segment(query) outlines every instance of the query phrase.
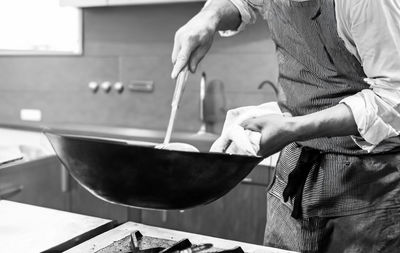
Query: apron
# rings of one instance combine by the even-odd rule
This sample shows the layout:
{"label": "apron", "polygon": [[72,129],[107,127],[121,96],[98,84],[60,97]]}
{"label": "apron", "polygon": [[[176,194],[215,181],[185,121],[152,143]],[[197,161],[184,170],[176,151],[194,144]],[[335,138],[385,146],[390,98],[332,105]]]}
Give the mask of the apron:
{"label": "apron", "polygon": [[[277,165],[275,181],[269,193],[278,198],[291,210],[293,218],[332,217],[360,213],[375,209],[379,206],[389,207],[400,206],[397,201],[392,202],[393,196],[400,196],[400,164],[393,160],[398,151],[368,154],[354,143],[350,136],[345,137],[319,138],[299,143],[293,143],[284,148]],[[278,101],[281,109],[297,116],[316,112],[336,105],[344,98],[369,87],[363,80],[366,76],[360,63],[346,48],[337,32],[334,0],[312,0],[304,2],[298,2],[291,0],[267,0],[267,12],[265,16],[275,43],[279,66],[279,82],[286,96],[285,101]]]}

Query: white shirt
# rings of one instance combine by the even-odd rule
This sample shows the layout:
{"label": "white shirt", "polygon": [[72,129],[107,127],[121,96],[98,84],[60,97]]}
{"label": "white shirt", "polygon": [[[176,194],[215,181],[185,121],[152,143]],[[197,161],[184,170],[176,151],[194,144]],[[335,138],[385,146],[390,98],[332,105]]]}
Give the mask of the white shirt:
{"label": "white shirt", "polygon": [[[357,58],[362,65],[365,73],[369,77],[365,80],[371,87],[340,101],[351,109],[360,134],[362,138],[353,136],[353,140],[362,148],[368,151],[377,150],[389,150],[395,146],[400,145],[400,138],[396,137],[400,134],[400,0],[335,0],[336,13],[338,34],[345,43],[346,48]],[[255,22],[257,12],[263,16],[267,13],[267,0],[230,0],[238,9],[241,15],[242,22],[237,31],[226,31],[223,35],[231,35],[244,29],[245,25]]]}

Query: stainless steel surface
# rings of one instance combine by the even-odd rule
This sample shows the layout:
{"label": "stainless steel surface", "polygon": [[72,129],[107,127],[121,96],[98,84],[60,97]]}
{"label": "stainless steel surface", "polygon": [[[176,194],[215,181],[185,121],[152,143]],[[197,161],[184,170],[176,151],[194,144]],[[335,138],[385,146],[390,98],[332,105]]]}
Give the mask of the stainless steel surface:
{"label": "stainless steel surface", "polygon": [[214,153],[201,153],[156,149],[152,146],[129,145],[125,142],[111,141],[90,137],[61,135],[54,133],[46,133],[54,149],[61,161],[76,180],[93,194],[107,201],[128,206],[157,209],[176,209],[180,210],[211,202],[221,197],[228,192],[242,180],[263,159],[258,157],[243,156]]}
{"label": "stainless steel surface", "polygon": [[128,89],[132,92],[153,92],[154,88],[154,81],[140,80],[134,80],[136,81],[132,81],[128,86]]}
{"label": "stainless steel surface", "polygon": [[119,93],[122,93],[124,91],[124,87],[123,83],[119,82],[117,82],[113,84],[113,89]]}
{"label": "stainless steel surface", "polygon": [[111,83],[108,81],[104,81],[100,86],[103,91],[107,93],[110,92],[112,84],[111,86]]}
{"label": "stainless steel surface", "polygon": [[93,94],[94,93],[98,91],[100,85],[96,82],[92,81],[93,82],[89,82],[88,87],[91,91],[92,89]]}

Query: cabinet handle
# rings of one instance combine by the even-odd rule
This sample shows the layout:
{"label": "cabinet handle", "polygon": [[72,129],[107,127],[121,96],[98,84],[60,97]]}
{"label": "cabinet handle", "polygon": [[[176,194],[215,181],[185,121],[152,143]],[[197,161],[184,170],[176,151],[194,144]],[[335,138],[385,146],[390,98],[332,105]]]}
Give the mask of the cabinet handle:
{"label": "cabinet handle", "polygon": [[252,178],[247,177],[243,179],[242,182],[245,183],[249,183],[253,182]]}
{"label": "cabinet handle", "polygon": [[69,187],[70,181],[69,175],[67,169],[62,165],[61,164],[60,169],[61,187],[61,192],[63,192],[64,193],[69,191]]}
{"label": "cabinet handle", "polygon": [[23,185],[17,185],[19,186],[14,186],[3,188],[5,189],[0,189],[0,199],[7,199],[12,197],[16,195],[22,191],[24,187]]}
{"label": "cabinet handle", "polygon": [[149,92],[149,93],[153,92],[154,88],[154,81],[150,80],[134,80],[136,81],[132,81],[129,85],[128,83],[128,89],[132,92]]}
{"label": "cabinet handle", "polygon": [[161,218],[163,223],[166,223],[167,221],[167,212],[168,211],[165,210],[161,211]]}
{"label": "cabinet handle", "polygon": [[258,182],[254,182],[252,178],[247,178],[249,177],[245,178],[241,181],[241,184],[249,185],[260,186],[264,187],[268,187],[269,185],[264,183]]}

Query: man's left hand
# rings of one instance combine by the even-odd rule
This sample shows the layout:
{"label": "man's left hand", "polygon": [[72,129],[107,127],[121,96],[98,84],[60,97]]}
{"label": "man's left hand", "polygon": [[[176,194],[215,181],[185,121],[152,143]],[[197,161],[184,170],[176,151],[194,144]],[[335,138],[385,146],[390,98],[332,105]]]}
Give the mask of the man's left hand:
{"label": "man's left hand", "polygon": [[[292,142],[296,140],[296,135],[294,131],[294,123],[292,117],[286,117],[282,115],[275,114],[265,115],[266,116],[255,117],[248,119],[241,123],[241,126],[246,130],[248,130],[261,133],[260,148],[258,154],[263,157],[267,157],[274,154],[278,152],[287,145]],[[234,141],[230,145],[236,145]]]}

